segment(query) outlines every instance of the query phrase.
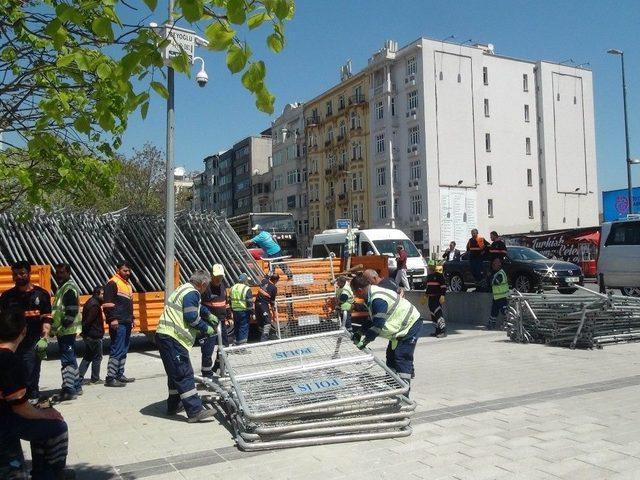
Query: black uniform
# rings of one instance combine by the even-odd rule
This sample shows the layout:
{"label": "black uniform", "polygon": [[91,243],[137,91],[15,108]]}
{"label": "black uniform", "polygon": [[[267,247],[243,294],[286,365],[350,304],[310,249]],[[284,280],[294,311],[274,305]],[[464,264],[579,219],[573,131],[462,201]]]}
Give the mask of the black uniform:
{"label": "black uniform", "polygon": [[25,369],[26,396],[28,400],[37,400],[39,396],[39,385],[41,362],[35,351],[35,346],[42,336],[42,328],[44,323],[51,323],[51,296],[49,292],[39,286],[32,286],[30,290],[24,291],[14,287],[4,292],[0,298],[0,310],[15,309],[24,312],[27,322],[26,336],[18,346],[16,353]]}
{"label": "black uniform", "polygon": [[446,294],[446,284],[444,276],[440,273],[434,272],[428,274],[426,281],[427,285],[425,292],[428,298],[428,304],[431,315],[431,321],[436,324],[436,328],[435,335],[441,335],[446,334],[446,323],[442,313],[442,308],[440,302],[440,297]]}
{"label": "black uniform", "polygon": [[488,247],[487,252],[489,257],[489,261],[492,262],[494,258],[499,258],[503,261],[507,254],[507,249],[506,245],[503,240],[499,239],[491,243]]}
{"label": "black uniform", "polygon": [[266,278],[262,280],[256,299],[255,306],[255,312],[258,323],[262,330],[261,341],[267,341],[269,338],[269,334],[272,326],[271,309],[275,306],[275,302],[277,295],[277,287],[270,280]]}

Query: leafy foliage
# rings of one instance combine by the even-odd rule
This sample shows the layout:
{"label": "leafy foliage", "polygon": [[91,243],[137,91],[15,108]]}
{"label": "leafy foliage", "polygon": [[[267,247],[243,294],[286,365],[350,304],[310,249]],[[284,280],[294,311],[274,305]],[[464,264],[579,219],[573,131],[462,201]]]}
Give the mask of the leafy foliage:
{"label": "leafy foliage", "polygon": [[[119,170],[115,152],[120,147],[129,116],[138,109],[144,119],[148,113],[151,89],[165,99],[168,93],[161,79],[163,62],[159,50],[168,43],[145,25],[147,12],[137,11],[141,23],[125,25],[117,12],[131,8],[128,3],[116,0],[0,0],[0,128],[2,132],[0,156],[0,212],[24,203],[50,207],[53,200],[60,197],[105,198],[114,192],[114,176]],[[241,73],[241,82],[255,97],[258,110],[272,114],[274,100],[265,83],[266,69],[263,62],[253,60],[251,47],[236,37],[241,27],[251,30],[270,23],[273,31],[265,39],[270,49],[278,53],[285,45],[284,25],[294,14],[294,0],[179,0],[173,16],[202,27],[211,50],[226,52],[226,63],[231,73]],[[172,65],[178,72],[189,73],[190,67],[185,52],[172,60]],[[151,12],[157,8],[157,0],[143,0]]]}

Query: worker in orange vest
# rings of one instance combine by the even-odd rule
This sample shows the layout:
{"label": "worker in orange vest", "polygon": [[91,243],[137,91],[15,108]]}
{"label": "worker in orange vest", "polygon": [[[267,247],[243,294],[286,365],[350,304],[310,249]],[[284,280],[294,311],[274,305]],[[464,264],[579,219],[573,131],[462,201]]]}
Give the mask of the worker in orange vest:
{"label": "worker in orange vest", "polygon": [[478,230],[474,228],[471,231],[471,238],[468,240],[466,248],[471,272],[476,282],[476,284],[482,280],[483,276],[483,256],[486,246],[484,238],[478,235]]}

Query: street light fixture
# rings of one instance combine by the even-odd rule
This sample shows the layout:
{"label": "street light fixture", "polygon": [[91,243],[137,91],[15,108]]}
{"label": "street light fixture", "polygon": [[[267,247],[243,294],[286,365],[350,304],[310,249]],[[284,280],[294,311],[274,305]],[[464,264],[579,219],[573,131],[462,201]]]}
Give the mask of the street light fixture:
{"label": "street light fixture", "polygon": [[632,160],[630,157],[629,134],[628,129],[628,116],[627,112],[626,85],[624,58],[624,51],[617,49],[609,49],[606,53],[614,55],[619,55],[621,59],[622,82],[623,94],[624,122],[625,126],[625,138],[626,156],[628,200],[628,214],[633,214],[632,184],[631,169]]}

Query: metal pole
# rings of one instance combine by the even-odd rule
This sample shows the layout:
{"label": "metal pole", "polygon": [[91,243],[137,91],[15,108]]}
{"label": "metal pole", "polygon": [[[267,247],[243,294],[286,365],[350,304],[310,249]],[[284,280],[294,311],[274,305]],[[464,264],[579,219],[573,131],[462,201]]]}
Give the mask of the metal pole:
{"label": "metal pole", "polygon": [[[168,66],[167,71],[167,87],[168,91],[167,108],[166,149],[166,203],[165,226],[165,303],[174,289],[174,262],[175,222],[174,218],[175,214],[174,167],[174,150],[173,150],[175,118],[174,105],[174,69]],[[169,0],[168,5],[168,24],[173,26],[173,21],[172,17],[174,6],[174,0]]]}
{"label": "metal pole", "polygon": [[628,196],[629,208],[628,213],[633,214],[632,180],[631,173],[631,161],[628,126],[627,102],[627,98],[626,94],[627,90],[626,85],[624,58],[624,52],[620,52],[622,72],[623,98],[624,114],[625,134],[626,156],[627,177],[628,185]]}

